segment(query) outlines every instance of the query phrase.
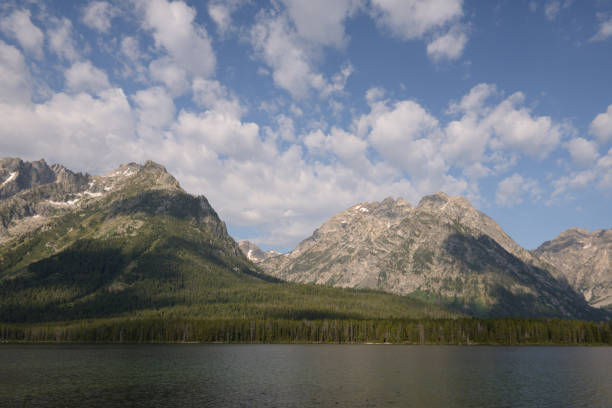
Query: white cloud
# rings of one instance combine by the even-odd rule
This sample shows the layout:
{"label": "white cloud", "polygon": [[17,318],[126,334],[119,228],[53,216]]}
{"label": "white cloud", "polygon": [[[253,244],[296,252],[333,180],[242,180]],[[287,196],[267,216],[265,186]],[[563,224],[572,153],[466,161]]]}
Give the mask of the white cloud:
{"label": "white cloud", "polygon": [[111,87],[107,76],[105,72],[93,66],[90,61],[85,61],[83,62],[76,62],[67,70],[65,72],[66,85],[67,89],[73,92],[83,92],[98,93]]}
{"label": "white cloud", "polygon": [[559,145],[563,131],[562,126],[555,124],[549,116],[533,116],[528,108],[522,107],[525,97],[521,92],[517,92],[503,101],[489,113],[483,121],[493,131],[494,137],[490,144],[495,148],[513,149],[532,157],[543,158]]}
{"label": "white cloud", "polygon": [[612,14],[606,18],[602,18],[597,33],[590,39],[593,41],[600,41],[605,40],[612,37]]}
{"label": "white cloud", "polygon": [[214,73],[216,62],[216,57],[214,53],[206,29],[195,22],[196,10],[188,6],[182,1],[169,2],[165,0],[156,0],[146,1],[142,0],[137,3],[144,14],[144,27],[152,32],[156,47],[166,51],[172,59],[172,64],[183,69],[192,75],[203,77],[209,77]]}
{"label": "white cloud", "polygon": [[320,73],[315,70],[313,62],[318,51],[315,44],[307,42],[297,34],[290,24],[286,15],[280,14],[260,14],[257,22],[251,31],[251,40],[256,52],[273,71],[272,76],[275,84],[279,87],[286,90],[295,98],[305,98],[313,88],[323,96],[328,96],[332,93],[342,91],[348,77],[351,73],[353,68],[349,65],[345,65],[338,74],[334,75],[331,82]]}
{"label": "white cloud", "polygon": [[561,197],[571,198],[570,191],[584,189],[595,184],[602,190],[612,190],[612,147],[606,154],[595,161],[591,162],[592,166],[578,172],[571,173],[570,175],[560,177],[553,181],[554,190],[549,201],[551,203],[557,200]]}
{"label": "white cloud", "polygon": [[276,122],[278,129],[278,133],[283,140],[292,142],[296,142],[295,129],[293,119],[283,114],[281,114],[276,116]]}
{"label": "white cloud", "polygon": [[54,21],[54,26],[48,30],[49,41],[50,41],[49,45],[51,50],[60,57],[70,61],[75,61],[80,56],[76,49],[76,44],[72,32],[72,22],[64,17],[63,19]]}
{"label": "white cloud", "polygon": [[18,49],[5,43],[0,39],[0,104],[28,104],[31,99],[31,87],[29,81],[29,71],[25,63],[25,59]]}
{"label": "white cloud", "polygon": [[446,140],[441,150],[450,161],[461,166],[470,167],[479,164],[482,169],[477,174],[488,173],[484,169],[483,161],[490,139],[490,130],[479,121],[477,116],[473,114],[467,114],[459,120],[452,121],[445,127]]}
{"label": "white cloud", "polygon": [[41,59],[43,56],[43,43],[44,37],[42,31],[32,23],[30,10],[15,10],[13,13],[5,17],[0,20],[0,30],[4,33],[16,39],[19,44],[25,51],[33,56],[37,59]]}
{"label": "white cloud", "polygon": [[476,113],[481,113],[484,111],[485,103],[489,98],[498,93],[496,86],[491,84],[482,83],[473,87],[468,94],[462,97],[461,101],[458,103],[450,103],[449,113],[458,113],[462,112],[467,113],[471,112]]}
{"label": "white cloud", "polygon": [[208,4],[208,13],[210,17],[215,23],[217,30],[220,35],[224,35],[229,31],[233,30],[232,21],[232,13],[242,6],[242,5],[251,0],[211,0]]}
{"label": "white cloud", "polygon": [[118,15],[118,9],[113,6],[109,3],[105,1],[92,1],[84,8],[83,12],[82,21],[88,26],[101,32],[108,32],[111,27],[111,19],[117,15]]}
{"label": "white cloud", "polygon": [[215,80],[208,80],[200,78],[195,78],[192,87],[194,101],[200,106],[230,115],[236,118],[240,118],[242,116],[244,109],[240,104],[238,100],[235,96],[231,95],[227,88]]}
{"label": "white cloud", "polygon": [[371,14],[378,26],[387,29],[396,37],[405,40],[427,39],[427,55],[436,62],[444,60],[456,60],[461,56],[468,41],[467,25],[459,23],[463,16],[463,0],[371,0]]}
{"label": "white cloud", "polygon": [[83,93],[72,95],[57,93],[45,103],[30,105],[0,104],[0,115],[3,119],[0,123],[0,151],[6,151],[25,158],[37,158],[44,157],[48,160],[64,164],[71,168],[98,172],[115,163],[134,160],[139,158],[130,146],[134,139],[134,123],[131,109],[126,97],[121,89],[109,89],[102,92],[96,97]]}
{"label": "white cloud", "polygon": [[496,193],[496,203],[503,207],[511,207],[522,203],[525,195],[529,195],[533,198],[539,199],[541,191],[536,180],[530,179],[524,179],[520,174],[515,173],[511,176],[506,178],[499,183]]}
{"label": "white cloud", "polygon": [[432,0],[428,1],[412,0],[372,0],[375,18],[378,23],[387,27],[397,36],[404,39],[418,39],[431,30],[440,28],[453,21],[457,20],[463,15],[462,4],[462,0]]}
{"label": "white cloud", "polygon": [[427,45],[427,55],[435,61],[448,60],[457,60],[462,54],[468,39],[465,27],[457,24],[452,27],[446,34],[438,36]]}
{"label": "white cloud", "polygon": [[609,105],[606,111],[597,115],[590,124],[589,131],[590,134],[598,138],[601,143],[606,143],[612,140],[612,105]]}
{"label": "white cloud", "polygon": [[138,91],[132,98],[136,105],[136,114],[138,118],[138,132],[141,137],[149,138],[152,136],[158,136],[153,132],[166,128],[172,124],[175,117],[175,106],[172,98],[163,87],[154,87]]}
{"label": "white cloud", "polygon": [[599,157],[596,144],[593,142],[580,137],[572,139],[564,145],[568,151],[574,163],[581,167],[587,167],[593,165]]}
{"label": "white cloud", "polygon": [[303,139],[305,145],[313,155],[325,156],[331,154],[354,169],[360,169],[366,171],[371,171],[371,164],[366,156],[366,152],[368,145],[366,141],[342,129],[333,127],[328,135],[325,134],[319,129],[308,134]]}
{"label": "white cloud", "polygon": [[171,58],[163,57],[152,61],[149,65],[149,71],[152,79],[162,83],[167,87],[174,96],[180,95],[186,92],[189,88],[189,82],[186,70],[176,63]]}
{"label": "white cloud", "polygon": [[221,3],[211,2],[208,7],[208,13],[215,23],[220,34],[224,34],[228,30],[231,25],[231,11],[226,5]]}
{"label": "white cloud", "polygon": [[131,60],[133,61],[137,61],[143,57],[140,51],[140,46],[138,41],[135,37],[129,36],[125,36],[127,37],[122,38],[120,46],[121,52]]}
{"label": "white cloud", "polygon": [[606,155],[598,160],[596,168],[600,176],[600,179],[598,184],[600,188],[608,190],[612,188],[612,147]]}
{"label": "white cloud", "polygon": [[288,14],[295,25],[299,36],[309,41],[327,46],[343,47],[348,41],[345,33],[344,20],[362,6],[363,0],[337,0],[333,1],[323,0],[312,0],[307,2],[299,0],[281,0],[287,8]]}
{"label": "white cloud", "polygon": [[376,102],[371,105],[372,110],[370,114],[360,117],[355,125],[358,134],[367,135],[366,139],[369,144],[384,160],[388,165],[401,172],[406,172],[417,190],[424,194],[442,190],[447,191],[452,194],[458,194],[466,191],[467,183],[463,180],[457,179],[450,174],[447,160],[440,148],[444,140],[444,133],[440,126],[438,120],[417,103],[410,100],[405,100],[394,103],[390,106],[385,102]]}
{"label": "white cloud", "polygon": [[222,155],[228,155],[235,159],[252,159],[259,156],[259,127],[254,123],[243,123],[233,116],[211,110],[199,114],[185,111],[181,111],[177,121],[172,128],[172,132],[182,138],[186,138],[201,143],[204,147]]}
{"label": "white cloud", "polygon": [[367,102],[371,105],[383,99],[385,95],[385,90],[382,88],[376,87],[374,87],[367,90],[366,93],[365,97]]}
{"label": "white cloud", "polygon": [[531,111],[523,106],[525,97],[522,93],[518,92],[497,103],[491,98],[501,95],[494,85],[480,84],[471,89],[460,101],[450,103],[448,114],[461,114],[461,117],[448,123],[445,129],[446,140],[440,147],[448,162],[463,169],[464,173],[476,177],[505,172],[515,164],[519,154],[530,156],[539,159],[543,159],[559,146],[562,138],[571,129],[566,125],[555,123],[550,117],[533,115]]}
{"label": "white cloud", "polygon": [[590,169],[574,173],[568,176],[563,176],[553,181],[552,183],[554,190],[551,195],[551,199],[548,203],[552,203],[569,190],[583,189],[590,185],[596,179],[598,175],[596,171],[592,169]]}

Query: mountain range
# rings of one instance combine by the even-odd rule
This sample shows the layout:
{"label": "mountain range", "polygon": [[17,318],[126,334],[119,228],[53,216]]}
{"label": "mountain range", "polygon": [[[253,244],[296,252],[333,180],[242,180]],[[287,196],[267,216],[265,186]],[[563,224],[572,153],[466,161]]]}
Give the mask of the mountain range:
{"label": "mountain range", "polygon": [[388,198],[380,202],[360,203],[332,217],[287,255],[269,257],[259,263],[266,273],[288,281],[346,287],[370,288],[403,295],[410,295],[445,304],[470,315],[485,316],[557,316],[586,318],[597,312],[587,305],[583,295],[574,289],[563,276],[564,271],[515,243],[494,220],[477,210],[464,198],[438,193],[423,198],[415,208],[403,199]]}
{"label": "mountain range", "polygon": [[185,192],[163,166],[150,161],[143,165],[128,163],[103,176],[74,173],[59,165],[49,166],[45,161],[25,162],[19,159],[0,159],[0,221],[0,322],[28,323],[123,317],[178,319],[185,318],[211,319],[318,318],[454,317],[458,313],[414,299],[381,293],[308,286],[284,283],[264,273],[243,255],[237,243],[228,235],[226,227],[204,196],[195,197]]}
{"label": "mountain range", "polygon": [[439,193],[424,197],[415,207],[401,198],[358,204],[332,217],[288,254],[262,250],[248,241],[236,243],[205,197],[188,195],[162,165],[149,161],[143,165],[128,163],[102,177],[72,172],[61,165],[0,158],[0,322],[64,321],[119,316],[182,316],[244,318],[361,318],[474,316],[487,317],[556,317],[603,320],[610,316],[603,309],[611,304],[610,231],[570,230],[532,252],[519,247],[491,218],[472,207],[468,200]]}

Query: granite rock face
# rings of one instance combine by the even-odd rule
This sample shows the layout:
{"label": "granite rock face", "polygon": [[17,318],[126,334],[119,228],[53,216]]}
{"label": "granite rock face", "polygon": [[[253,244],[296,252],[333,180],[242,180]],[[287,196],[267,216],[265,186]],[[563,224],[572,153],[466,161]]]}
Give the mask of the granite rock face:
{"label": "granite rock face", "polygon": [[536,255],[555,266],[558,277],[566,279],[573,288],[584,296],[591,306],[602,308],[612,308],[612,229],[597,230],[591,233],[583,229],[573,228],[562,232],[559,236],[552,240],[544,243],[534,251]]}
{"label": "granite rock face", "polygon": [[402,199],[387,198],[381,202],[360,203],[332,217],[288,254],[265,259],[258,264],[270,275],[289,281],[355,288],[369,288],[402,295],[411,295],[450,305],[470,314],[486,316],[558,316],[580,318],[589,317],[593,312],[581,295],[577,294],[566,282],[555,278],[551,272],[552,266],[515,243],[494,220],[476,209],[464,198],[438,193],[423,198],[416,207]]}
{"label": "granite rock face", "polygon": [[[228,234],[225,226],[204,196],[193,197],[185,192],[174,177],[162,166],[149,160],[143,165],[132,163],[125,164],[105,175],[97,176],[73,172],[58,164],[49,166],[45,161],[25,162],[17,158],[0,159],[0,194],[0,244],[6,243],[38,230],[51,228],[62,217],[78,214],[84,217],[94,210],[105,216],[101,224],[113,224],[113,220],[122,219],[129,224],[131,219],[154,216],[168,216],[191,219],[195,227],[202,228],[214,239],[224,243],[227,255],[245,259],[238,245]],[[84,237],[91,235],[92,230],[82,229]]]}
{"label": "granite rock face", "polygon": [[246,257],[250,260],[255,263],[260,263],[271,257],[282,255],[280,253],[274,250],[264,251],[255,244],[247,240],[243,240],[238,243],[241,250]]}

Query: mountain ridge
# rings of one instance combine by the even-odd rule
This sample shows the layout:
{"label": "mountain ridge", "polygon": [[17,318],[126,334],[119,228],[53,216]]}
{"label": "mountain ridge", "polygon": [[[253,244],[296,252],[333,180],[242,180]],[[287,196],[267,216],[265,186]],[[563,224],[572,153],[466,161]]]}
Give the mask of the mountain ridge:
{"label": "mountain ridge", "polygon": [[579,228],[571,228],[562,232],[555,238],[540,245],[534,252],[536,254],[554,266],[558,277],[566,279],[575,290],[584,295],[586,300],[594,307],[612,308],[612,229],[599,229],[592,232]]}
{"label": "mountain ridge", "polygon": [[266,259],[258,264],[268,273],[283,280],[343,287],[371,288],[404,295],[415,295],[430,299],[437,299],[471,314],[490,316],[534,315],[576,317],[600,313],[589,308],[583,298],[564,281],[555,279],[549,271],[552,266],[517,244],[487,215],[473,208],[467,199],[460,197],[451,197],[441,192],[421,198],[416,208],[402,199],[387,198],[381,202],[357,204],[333,216],[288,254]]}
{"label": "mountain ridge", "polygon": [[[242,254],[239,246],[227,232],[226,226],[204,196],[193,196],[185,192],[175,178],[161,165],[148,160],[145,164],[127,163],[103,176],[79,175],[59,165],[50,166],[43,161],[34,166],[10,159],[0,161],[0,173],[7,186],[18,178],[13,173],[34,167],[36,171],[29,177],[35,182],[14,187],[5,199],[0,200],[0,212],[4,228],[0,233],[0,323],[39,324],[52,321],[74,322],[86,326],[89,319],[150,319],[176,322],[182,319],[226,320],[231,319],[361,319],[442,317],[453,318],[462,314],[417,300],[371,291],[357,291],[286,283],[265,274]],[[46,178],[39,177],[38,171],[47,174]]]}

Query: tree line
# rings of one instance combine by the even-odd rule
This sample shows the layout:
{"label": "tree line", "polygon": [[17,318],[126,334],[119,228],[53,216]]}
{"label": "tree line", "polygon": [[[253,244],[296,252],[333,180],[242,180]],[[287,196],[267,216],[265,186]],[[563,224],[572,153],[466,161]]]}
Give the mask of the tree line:
{"label": "tree line", "polygon": [[176,319],[172,320],[156,318],[142,319],[124,318],[78,321],[73,324],[41,324],[33,325],[0,323],[0,341],[7,342],[25,341],[32,342],[139,343],[161,342],[166,343],[182,342],[223,343],[384,343],[419,344],[476,345],[482,344],[501,345],[612,345],[612,322],[600,322],[554,319],[517,319],[513,318],[493,319],[462,318],[456,319],[378,319],[368,320],[334,319],[308,320],[268,319],[259,320],[247,319]]}

